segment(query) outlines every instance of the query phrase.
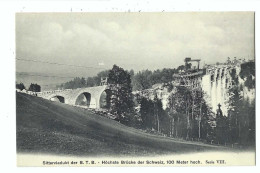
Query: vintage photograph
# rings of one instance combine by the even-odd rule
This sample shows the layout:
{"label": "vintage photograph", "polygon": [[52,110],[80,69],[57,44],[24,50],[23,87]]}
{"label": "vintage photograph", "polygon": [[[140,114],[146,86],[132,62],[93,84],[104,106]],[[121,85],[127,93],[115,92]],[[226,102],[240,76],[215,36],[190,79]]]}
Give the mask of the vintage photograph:
{"label": "vintage photograph", "polygon": [[21,13],[15,14],[16,72],[16,145],[18,166],[202,166],[255,165],[255,44],[255,12],[165,12],[147,13],[143,12],[93,13]]}

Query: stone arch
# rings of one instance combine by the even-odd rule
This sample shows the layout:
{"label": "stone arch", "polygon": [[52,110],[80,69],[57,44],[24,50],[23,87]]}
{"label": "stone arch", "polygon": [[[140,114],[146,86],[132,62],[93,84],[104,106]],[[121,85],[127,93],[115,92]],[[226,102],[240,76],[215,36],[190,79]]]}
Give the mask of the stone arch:
{"label": "stone arch", "polygon": [[109,109],[110,107],[110,99],[112,94],[112,90],[108,89],[106,89],[102,91],[99,98],[99,107],[103,109]]}
{"label": "stone arch", "polygon": [[57,95],[52,97],[51,96],[50,100],[53,101],[64,103],[65,103],[65,98],[62,96]]}
{"label": "stone arch", "polygon": [[76,95],[75,105],[85,106],[86,107],[90,107],[91,102],[92,98],[92,96],[90,92],[84,92],[80,93],[77,97]]}
{"label": "stone arch", "polygon": [[[102,85],[104,86],[99,86],[84,88],[73,89],[67,90],[58,90],[46,92],[39,94],[39,98],[40,97],[50,100],[51,98],[55,99],[53,97],[60,96],[64,98],[64,103],[71,105],[80,105],[91,108],[95,108],[99,109],[100,107],[100,98],[103,92],[107,89],[112,89],[107,85]],[[55,101],[59,101],[63,102],[63,99],[60,99],[60,101],[57,97],[58,100]],[[81,101],[85,102],[86,103],[81,103]]]}

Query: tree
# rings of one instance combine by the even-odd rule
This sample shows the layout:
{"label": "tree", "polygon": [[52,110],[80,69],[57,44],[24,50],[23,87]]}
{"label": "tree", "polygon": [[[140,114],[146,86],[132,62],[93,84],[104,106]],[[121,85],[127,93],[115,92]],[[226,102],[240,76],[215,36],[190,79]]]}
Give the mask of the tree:
{"label": "tree", "polygon": [[223,115],[221,108],[221,106],[219,103],[218,106],[219,107],[216,114],[216,126],[215,130],[216,138],[218,142],[218,143],[223,144],[224,144],[230,141],[229,136],[228,121],[227,117]]}
{"label": "tree", "polygon": [[101,81],[101,77],[108,77],[109,70],[105,70],[100,72],[95,76],[91,77],[86,78],[88,79],[77,77],[72,80],[67,82],[60,85],[57,85],[56,88],[61,89],[74,89],[79,88],[90,87],[99,86]]}
{"label": "tree", "polygon": [[253,62],[249,62],[241,64],[241,69],[240,74],[239,74],[242,79],[245,80],[245,86],[249,88],[250,89],[255,88],[255,63]]}
{"label": "tree", "polygon": [[135,74],[133,69],[132,68],[129,72],[129,73],[131,77],[131,81],[132,81]]}
{"label": "tree", "polygon": [[255,105],[253,100],[252,104],[249,100],[243,98],[242,93],[242,88],[237,86],[233,86],[229,91],[230,95],[231,95],[230,100],[229,110],[228,113],[230,132],[230,139],[232,143],[246,144],[250,144],[248,143],[254,144],[255,134]]}
{"label": "tree", "polygon": [[40,92],[41,90],[41,89],[40,85],[31,83],[31,85],[30,85],[28,90],[31,91],[36,92]]}
{"label": "tree", "polygon": [[157,83],[161,83],[161,77],[162,79],[161,70],[155,70],[155,72],[154,70],[150,76],[148,76],[148,79],[150,82],[151,87],[152,85]]}
{"label": "tree", "polygon": [[206,95],[203,91],[201,94],[200,101],[199,106],[200,104],[199,110],[200,108],[200,114],[199,112],[200,120],[200,133],[199,137],[208,141],[209,141],[214,138],[214,132],[213,127],[212,127],[215,121],[214,116],[214,114],[211,107],[208,105],[205,99],[206,99]]}
{"label": "tree", "polygon": [[160,122],[163,116],[164,112],[163,108],[162,107],[162,103],[160,99],[158,99],[158,97],[156,93],[155,94],[153,103],[154,105],[154,112],[155,122],[155,126],[158,132],[160,132],[160,127],[161,129]]}
{"label": "tree", "polygon": [[184,87],[176,87],[173,91],[169,97],[168,101],[169,107],[168,114],[170,118],[170,134],[171,136],[187,138],[198,138],[205,139],[209,137],[212,133],[212,129],[209,123],[212,113],[211,109],[207,104],[204,98],[204,93],[200,90],[192,90],[188,88]]}
{"label": "tree", "polygon": [[101,82],[101,78],[102,78],[108,77],[109,73],[109,70],[105,70],[100,72],[94,77],[95,85],[93,86],[99,86]]}
{"label": "tree", "polygon": [[155,129],[159,132],[163,131],[162,130],[166,133],[168,128],[166,126],[166,128],[162,125],[168,124],[169,120],[166,113],[165,112],[162,107],[162,103],[160,99],[158,99],[156,92],[153,100],[143,97],[140,100],[140,111],[142,123],[142,128],[147,129]]}
{"label": "tree", "polygon": [[136,90],[142,90],[147,89],[152,87],[152,85],[159,83],[168,83],[172,81],[173,79],[172,75],[178,71],[175,69],[169,69],[165,68],[161,70],[156,70],[152,72],[153,71],[147,70],[145,70],[137,73],[133,78],[133,89]]}
{"label": "tree", "polygon": [[140,103],[141,108],[140,106],[141,121],[143,123],[141,124],[143,129],[147,129],[145,128],[151,129],[153,128],[155,123],[153,122],[155,122],[154,115],[154,111],[153,107],[154,105],[153,101],[144,97],[142,97]]}
{"label": "tree", "polygon": [[85,78],[82,77],[82,78],[77,77],[75,78],[74,79],[70,81],[60,85],[60,86],[57,87],[59,88],[66,89],[70,89],[83,88],[87,86],[87,82],[86,82]]}
{"label": "tree", "polygon": [[172,122],[170,125],[171,133],[169,134],[176,136],[187,138],[189,136],[190,122],[190,106],[191,94],[189,90],[187,88],[183,87],[176,87],[176,88],[169,97],[168,103],[169,105],[169,111],[168,113],[171,118],[171,122]]}
{"label": "tree", "polygon": [[114,65],[112,69],[109,71],[108,78],[108,83],[113,87],[111,95],[111,112],[117,116],[119,121],[127,124],[131,118],[130,116],[133,116],[134,109],[134,105],[132,91],[131,81],[131,77],[129,73],[122,68],[121,68],[116,65]]}
{"label": "tree", "polygon": [[134,76],[133,84],[134,90],[142,90],[150,88],[152,86],[149,79],[152,74],[152,72],[148,70],[143,71],[139,72]]}
{"label": "tree", "polygon": [[173,74],[177,72],[176,71],[175,69],[168,69],[164,68],[161,72],[161,77],[162,75],[161,79],[161,83],[167,83],[173,81]]}
{"label": "tree", "polygon": [[241,65],[241,70],[239,76],[245,81],[244,84],[239,84],[238,78],[238,74],[234,73],[237,71],[233,70],[231,73],[232,81],[232,86],[228,92],[230,97],[229,100],[229,105],[228,116],[230,136],[230,142],[234,143],[238,143],[243,145],[247,145],[249,144],[254,145],[255,139],[255,101],[250,101],[244,97],[244,88],[253,89],[255,88],[255,84],[253,80],[255,76],[255,69],[253,63],[246,63]]}
{"label": "tree", "polygon": [[93,77],[88,77],[86,83],[86,87],[92,87],[96,85],[95,81]]}
{"label": "tree", "polygon": [[25,90],[25,87],[23,83],[19,83],[21,84],[16,84],[16,89],[20,89],[22,91],[24,88]]}

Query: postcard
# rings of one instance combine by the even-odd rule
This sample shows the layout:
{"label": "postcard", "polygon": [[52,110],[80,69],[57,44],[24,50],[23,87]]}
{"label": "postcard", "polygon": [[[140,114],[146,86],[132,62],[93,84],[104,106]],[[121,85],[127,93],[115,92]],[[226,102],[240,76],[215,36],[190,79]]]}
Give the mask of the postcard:
{"label": "postcard", "polygon": [[16,134],[17,166],[38,166],[42,167],[81,166],[85,167],[96,166],[231,166],[255,165],[255,118],[255,12],[139,12],[114,12],[31,13],[17,12],[15,16],[16,56]]}

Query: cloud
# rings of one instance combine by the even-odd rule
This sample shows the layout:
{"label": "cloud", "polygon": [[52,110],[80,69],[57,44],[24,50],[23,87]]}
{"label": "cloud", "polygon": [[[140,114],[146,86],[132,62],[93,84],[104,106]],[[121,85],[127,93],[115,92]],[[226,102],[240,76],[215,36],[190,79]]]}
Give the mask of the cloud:
{"label": "cloud", "polygon": [[[105,61],[104,68],[111,68],[113,64],[117,64],[127,69],[133,69],[137,71],[144,69],[160,69],[165,67],[172,68],[182,64],[185,57],[200,58],[207,63],[214,63],[218,61],[225,61],[227,57],[241,57],[254,56],[254,28],[253,13],[240,13],[235,13],[81,13],[68,13],[54,14],[50,13],[26,14],[22,13],[16,15],[16,32],[17,56],[23,58],[28,59],[41,60],[79,65],[98,67],[101,62]],[[42,72],[46,70],[52,73],[71,73],[84,76],[94,75],[99,71],[82,69],[68,69],[68,67],[52,67],[42,64],[40,68],[33,66],[28,67],[27,63],[17,62],[17,71],[31,71]]]}

